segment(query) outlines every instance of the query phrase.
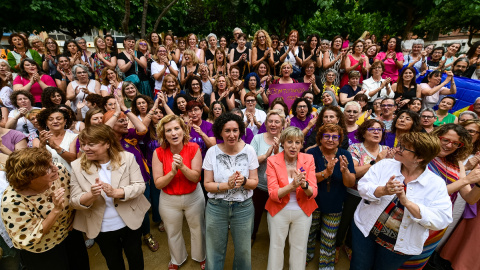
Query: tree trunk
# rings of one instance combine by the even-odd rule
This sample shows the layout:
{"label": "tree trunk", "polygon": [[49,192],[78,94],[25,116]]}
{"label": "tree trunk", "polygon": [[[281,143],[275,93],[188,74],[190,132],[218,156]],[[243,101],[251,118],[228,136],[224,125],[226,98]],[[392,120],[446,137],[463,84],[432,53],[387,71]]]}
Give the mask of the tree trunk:
{"label": "tree trunk", "polygon": [[166,6],[158,17],[155,23],[154,27],[152,31],[155,32],[156,32],[158,26],[160,22],[163,17],[168,11],[178,0],[173,0],[170,4]]}
{"label": "tree trunk", "polygon": [[287,23],[287,19],[285,18],[283,18],[280,23],[280,31],[279,35],[280,34],[279,38],[281,39],[285,38],[286,29]]}
{"label": "tree trunk", "polygon": [[469,35],[467,45],[468,43],[469,47],[470,47],[474,46],[472,44],[473,35],[474,36],[478,30],[475,30],[474,26],[472,25],[470,25],[469,28]]}
{"label": "tree trunk", "polygon": [[121,25],[122,23],[122,29],[125,35],[127,35],[129,32],[129,26],[130,8],[130,0],[125,0],[125,13],[124,20],[123,18]]}
{"label": "tree trunk", "polygon": [[141,38],[143,38],[144,39],[146,35],[146,20],[147,16],[148,2],[149,2],[148,0],[144,0],[143,12],[142,14],[141,31]]}

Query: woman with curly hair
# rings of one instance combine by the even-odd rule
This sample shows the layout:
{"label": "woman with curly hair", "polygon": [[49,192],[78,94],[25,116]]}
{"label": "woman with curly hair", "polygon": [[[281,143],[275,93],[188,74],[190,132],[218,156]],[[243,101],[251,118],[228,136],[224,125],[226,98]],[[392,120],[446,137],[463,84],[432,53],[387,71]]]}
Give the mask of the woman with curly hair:
{"label": "woman with curly hair", "polygon": [[209,149],[203,163],[205,188],[208,193],[208,201],[205,212],[206,232],[206,264],[208,270],[224,269],[225,257],[225,250],[228,240],[228,232],[231,232],[235,249],[233,264],[233,269],[251,269],[251,236],[254,218],[254,208],[252,200],[253,192],[257,185],[258,181],[257,169],[259,165],[255,150],[240,139],[245,134],[245,125],[242,118],[229,112],[220,116],[213,125],[213,132],[216,138],[225,142],[214,146]]}
{"label": "woman with curly hair", "polygon": [[42,107],[45,108],[51,108],[57,106],[61,104],[65,104],[67,101],[65,93],[60,89],[56,87],[48,87],[43,90],[41,98],[42,100]]}
{"label": "woman with curly hair", "polygon": [[252,50],[252,68],[256,68],[256,67],[260,62],[265,61],[272,65],[273,65],[273,50],[271,46],[272,41],[268,33],[264,30],[258,30],[255,34],[253,39]]}
{"label": "woman with curly hair", "polygon": [[44,109],[37,116],[37,120],[40,127],[45,130],[40,131],[39,141],[34,141],[33,147],[46,148],[52,155],[54,162],[58,162],[64,165],[70,173],[71,169],[70,163],[77,158],[74,150],[77,134],[71,132],[67,132],[68,128],[72,125],[72,118],[68,112],[57,107]]}

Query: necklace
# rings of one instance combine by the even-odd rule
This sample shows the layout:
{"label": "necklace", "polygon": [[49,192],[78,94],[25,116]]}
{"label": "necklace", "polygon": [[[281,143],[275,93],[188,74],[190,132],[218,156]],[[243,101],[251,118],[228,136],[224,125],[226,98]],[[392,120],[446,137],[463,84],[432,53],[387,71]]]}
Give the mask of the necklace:
{"label": "necklace", "polygon": [[287,160],[285,160],[286,165],[288,166],[295,167],[296,169],[297,161],[296,159],[295,161],[291,163],[287,162]]}
{"label": "necklace", "polygon": [[[327,192],[330,192],[330,187],[331,179],[332,175],[329,175],[327,179],[325,179],[327,182]],[[325,167],[329,166],[328,165],[328,163],[324,154],[322,152],[322,157],[324,161]],[[338,149],[338,147],[335,151],[334,156],[335,157],[337,153]]]}

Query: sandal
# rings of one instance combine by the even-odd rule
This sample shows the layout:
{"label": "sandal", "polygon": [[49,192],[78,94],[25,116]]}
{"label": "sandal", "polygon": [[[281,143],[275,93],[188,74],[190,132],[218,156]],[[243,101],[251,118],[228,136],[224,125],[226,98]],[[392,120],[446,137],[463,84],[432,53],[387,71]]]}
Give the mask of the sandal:
{"label": "sandal", "polygon": [[339,259],[340,251],[340,247],[336,247],[335,256],[335,264],[338,263]]}
{"label": "sandal", "polygon": [[157,241],[155,240],[151,234],[148,234],[144,236],[144,240],[146,244],[153,253],[159,249],[159,245]]}
{"label": "sandal", "polygon": [[351,261],[352,257],[352,249],[350,248],[346,245],[344,247],[346,253],[349,260]]}
{"label": "sandal", "polygon": [[169,262],[168,269],[169,270],[175,270],[179,269],[179,265],[176,265],[171,262]]}
{"label": "sandal", "polygon": [[200,269],[204,270],[205,268],[206,261],[205,260],[201,262],[200,263]]}
{"label": "sandal", "polygon": [[164,223],[162,220],[159,224],[158,229],[160,232],[165,232],[165,228]]}

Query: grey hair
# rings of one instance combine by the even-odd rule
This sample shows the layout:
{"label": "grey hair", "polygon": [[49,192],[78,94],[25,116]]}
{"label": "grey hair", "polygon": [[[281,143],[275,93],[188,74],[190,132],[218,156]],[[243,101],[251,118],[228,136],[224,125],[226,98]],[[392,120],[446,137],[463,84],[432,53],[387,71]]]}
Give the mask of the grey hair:
{"label": "grey hair", "polygon": [[326,39],[322,39],[321,42],[322,43],[330,43],[330,41]]}
{"label": "grey hair", "polygon": [[459,114],[458,119],[459,119],[464,115],[470,115],[474,118],[472,119],[478,119],[478,117],[476,113],[472,111],[463,111],[463,112]]}
{"label": "grey hair", "polygon": [[238,27],[235,27],[233,31],[233,32],[238,31],[240,31],[240,33],[243,33],[242,29]]}
{"label": "grey hair", "polygon": [[33,43],[37,41],[39,41],[43,43],[44,41],[41,37],[36,35],[31,35],[33,36],[28,37],[28,41],[31,47],[33,47]]}
{"label": "grey hair", "polygon": [[76,40],[77,42],[81,40],[84,40],[86,43],[86,40],[82,37],[79,37],[75,38],[75,42]]}
{"label": "grey hair", "polygon": [[334,93],[330,91],[324,91],[322,94],[322,95],[326,93],[331,97],[333,101],[332,102],[331,106],[338,106],[338,102],[337,101]]}
{"label": "grey hair", "polygon": [[0,63],[2,63],[6,64],[6,65],[9,71],[11,69],[9,64],[7,60],[0,58]]}
{"label": "grey hair", "polygon": [[286,119],[285,114],[283,110],[275,109],[271,109],[267,114],[265,123],[266,122],[267,122],[269,118],[273,115],[277,115],[281,118],[282,124],[283,126],[285,123]]}
{"label": "grey hair", "polygon": [[235,113],[239,113],[241,116],[243,120],[244,116],[244,115],[241,109],[237,108],[233,108],[235,109],[230,110],[230,113],[237,114]]}
{"label": "grey hair", "polygon": [[75,80],[79,79],[77,77],[77,69],[80,68],[81,68],[85,71],[87,71],[89,78],[91,75],[91,74],[88,68],[84,65],[81,64],[77,64],[73,66],[72,70],[72,74]]}
{"label": "grey hair", "polygon": [[384,98],[382,97],[378,97],[372,102],[374,102],[378,100],[383,101]]}
{"label": "grey hair", "polygon": [[420,45],[424,46],[424,40],[422,39],[417,39],[412,42],[412,46],[416,45]]}
{"label": "grey hair", "polygon": [[423,113],[424,112],[431,112],[435,118],[437,117],[436,112],[431,108],[427,108],[423,109],[420,113],[421,116]]}
{"label": "grey hair", "polygon": [[209,33],[211,34],[207,35],[206,40],[208,42],[210,38],[210,37],[214,37],[217,41],[218,40],[217,36],[213,33]]}
{"label": "grey hair", "polygon": [[480,101],[480,97],[477,97],[477,98],[474,103],[477,103],[475,102]]}
{"label": "grey hair", "polygon": [[356,106],[359,111],[363,110],[362,109],[360,104],[356,101],[350,101],[346,103],[344,107],[345,109],[349,106]]}
{"label": "grey hair", "polygon": [[335,74],[337,76],[338,76],[338,72],[334,69],[330,68],[326,70],[325,74],[331,73],[331,72]]}

